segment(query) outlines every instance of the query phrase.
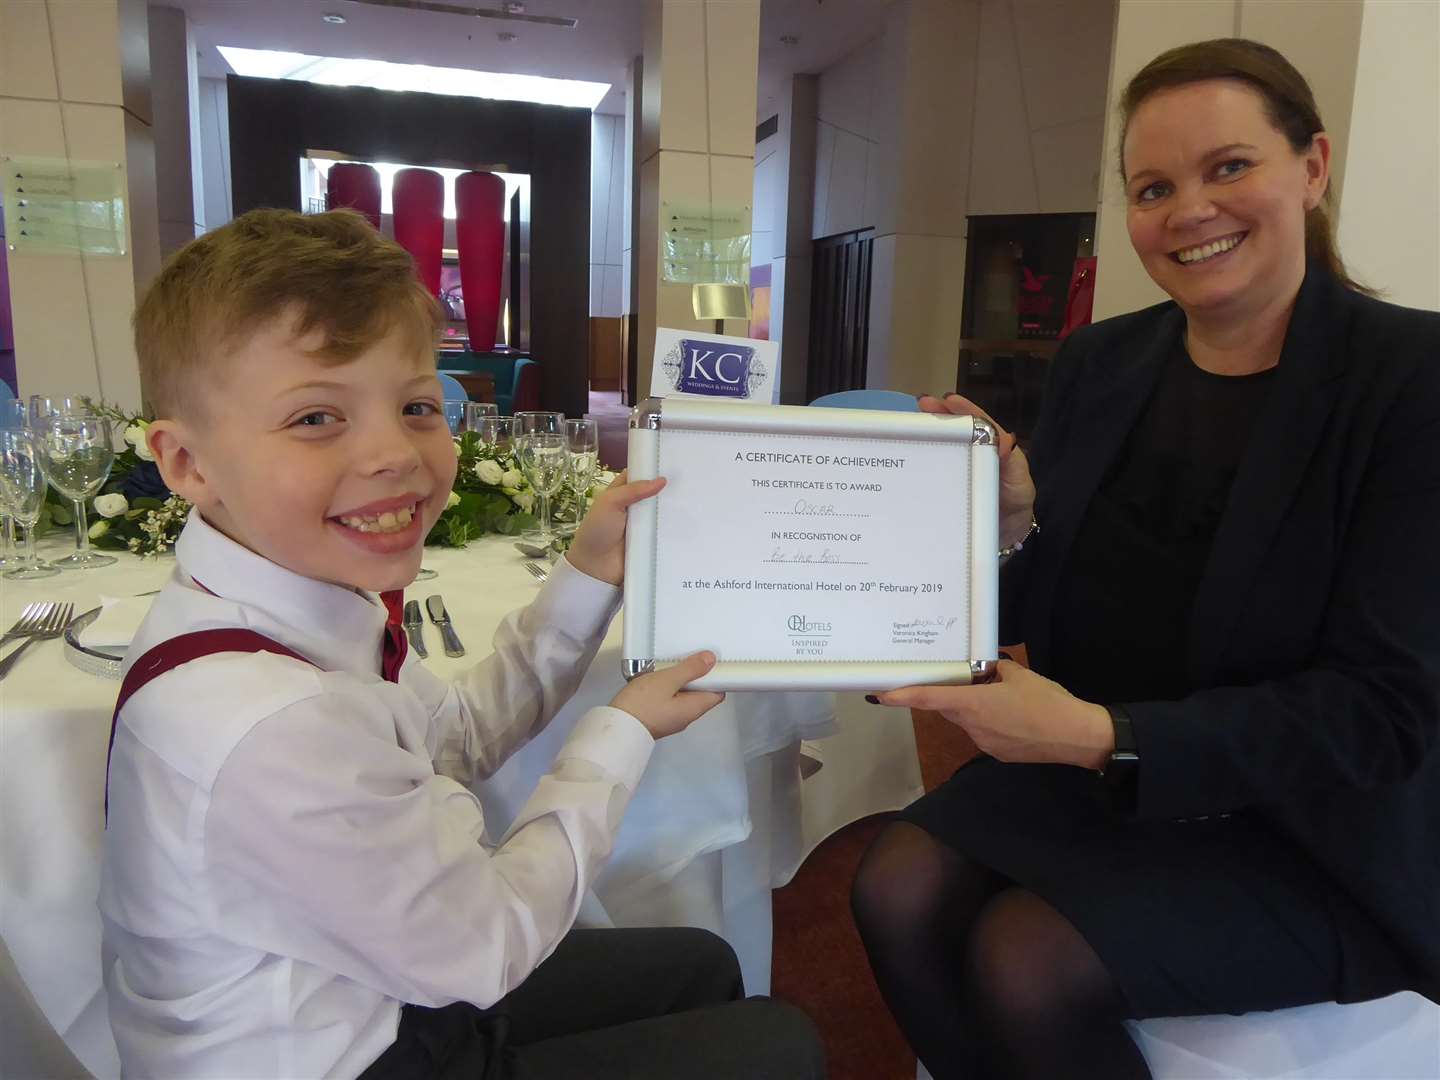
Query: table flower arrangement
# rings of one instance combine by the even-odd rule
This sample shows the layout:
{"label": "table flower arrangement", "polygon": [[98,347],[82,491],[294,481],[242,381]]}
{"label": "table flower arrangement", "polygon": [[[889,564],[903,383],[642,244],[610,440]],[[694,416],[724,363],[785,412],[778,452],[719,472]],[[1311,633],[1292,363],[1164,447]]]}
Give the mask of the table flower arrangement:
{"label": "table flower arrangement", "polygon": [[[93,522],[88,530],[92,545],[100,549],[125,550],[141,555],[159,555],[173,548],[192,506],[167,488],[145,440],[149,419],[102,404],[94,407],[123,434],[123,446],[117,450],[109,479],[89,504]],[[534,494],[510,448],[481,442],[476,433],[464,433],[456,439],[458,463],[456,479],[446,508],[425,539],[427,545],[461,547],[487,533],[515,535],[536,526]],[[70,504],[51,489],[36,530],[39,534],[74,524]],[[580,506],[575,492],[567,486],[552,501],[557,522],[575,521]],[[612,473],[600,472],[586,495],[587,502],[614,478]]]}

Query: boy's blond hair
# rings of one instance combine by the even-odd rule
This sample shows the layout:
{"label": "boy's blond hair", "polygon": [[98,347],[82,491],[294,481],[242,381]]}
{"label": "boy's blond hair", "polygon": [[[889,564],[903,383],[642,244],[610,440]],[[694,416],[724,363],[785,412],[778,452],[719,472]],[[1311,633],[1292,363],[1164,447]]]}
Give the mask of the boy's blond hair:
{"label": "boy's blond hair", "polygon": [[290,318],[297,338],[321,330],[324,339],[313,354],[339,363],[352,359],[398,326],[419,351],[432,351],[444,320],[438,303],[418,279],[409,253],[378,233],[363,216],[347,209],[306,216],[289,210],[265,209],[251,211],[186,245],[168,260],[136,308],[134,328],[143,392],[156,419],[195,411],[199,387],[247,336],[283,317]]}

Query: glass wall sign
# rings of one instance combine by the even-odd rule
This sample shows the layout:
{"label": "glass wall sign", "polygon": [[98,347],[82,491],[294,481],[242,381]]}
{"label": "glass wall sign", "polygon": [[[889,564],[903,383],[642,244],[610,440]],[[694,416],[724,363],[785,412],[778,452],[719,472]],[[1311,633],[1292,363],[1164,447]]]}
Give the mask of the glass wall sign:
{"label": "glass wall sign", "polygon": [[126,176],[122,163],[48,158],[5,157],[1,159],[7,248],[16,252],[51,254],[83,253],[118,257],[126,253]]}

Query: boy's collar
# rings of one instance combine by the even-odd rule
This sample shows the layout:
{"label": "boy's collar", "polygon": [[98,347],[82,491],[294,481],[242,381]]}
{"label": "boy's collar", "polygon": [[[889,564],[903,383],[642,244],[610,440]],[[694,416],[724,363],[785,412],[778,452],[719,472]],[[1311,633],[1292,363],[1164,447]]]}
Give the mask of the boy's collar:
{"label": "boy's collar", "polygon": [[207,522],[196,508],[191,513],[174,547],[181,575],[187,575],[208,592],[242,606],[256,608],[303,634],[308,650],[298,642],[286,642],[324,667],[369,669],[373,665],[386,619],[386,607],[375,594],[309,578],[283,567],[237,543]]}

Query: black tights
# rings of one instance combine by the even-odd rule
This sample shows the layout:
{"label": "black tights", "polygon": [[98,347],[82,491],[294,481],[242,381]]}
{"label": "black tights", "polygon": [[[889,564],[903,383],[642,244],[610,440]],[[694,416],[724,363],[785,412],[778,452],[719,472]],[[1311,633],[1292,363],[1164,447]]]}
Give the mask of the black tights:
{"label": "black tights", "polygon": [[1123,1025],[1126,1008],[1104,964],[1072,924],[1048,903],[933,839],[924,829],[906,822],[893,822],[877,838],[862,860],[852,892],[852,909],[881,992],[906,1037],[935,1080],[1001,1078],[1151,1080],[1147,1066]]}

